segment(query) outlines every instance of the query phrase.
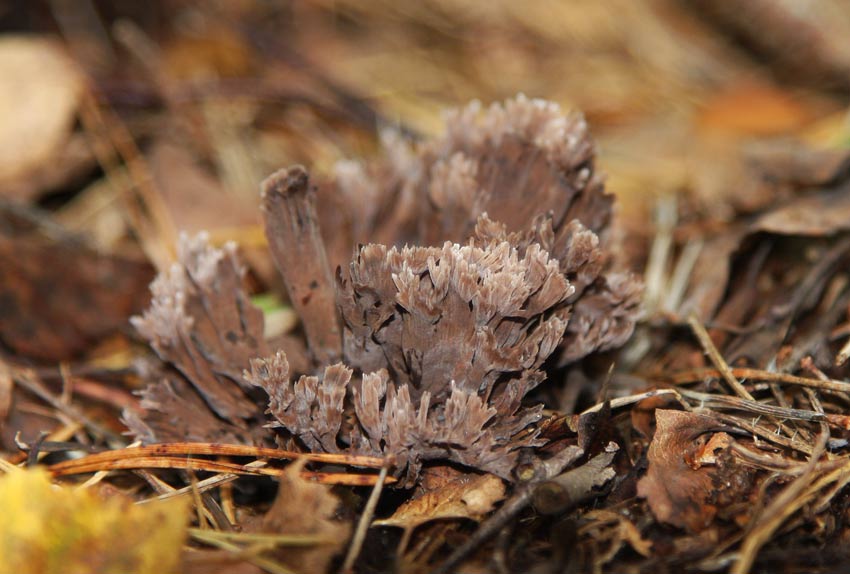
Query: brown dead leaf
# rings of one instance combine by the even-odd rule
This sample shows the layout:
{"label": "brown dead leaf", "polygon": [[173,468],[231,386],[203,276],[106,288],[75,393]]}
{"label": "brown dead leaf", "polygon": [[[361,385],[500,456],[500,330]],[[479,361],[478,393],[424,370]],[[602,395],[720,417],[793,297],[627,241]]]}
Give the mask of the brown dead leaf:
{"label": "brown dead leaf", "polygon": [[735,136],[748,135],[774,135],[790,132],[800,128],[810,116],[807,110],[796,100],[787,93],[769,85],[754,83],[743,83],[713,96],[706,103],[697,120],[699,128],[711,133],[721,133]]}
{"label": "brown dead leaf", "polygon": [[251,205],[226,192],[217,179],[203,169],[186,149],[168,141],[163,140],[156,143],[148,154],[149,164],[159,191],[177,229],[192,234],[205,231],[225,228],[229,229],[260,224],[256,205]]}
{"label": "brown dead leaf", "polygon": [[466,518],[478,521],[493,509],[494,504],[505,498],[505,487],[503,481],[494,475],[487,474],[483,475],[465,475],[450,481],[435,490],[428,491],[408,501],[398,508],[390,518],[373,521],[374,526],[395,526],[409,532],[423,524],[434,520]]}
{"label": "brown dead leaf", "polygon": [[823,192],[798,198],[774,210],[767,212],[756,221],[753,226],[753,231],[763,231],[786,235],[795,235],[818,236],[829,235],[850,228],[850,195],[847,183],[833,190]]}
{"label": "brown dead leaf", "polygon": [[145,262],[100,254],[54,230],[40,234],[13,212],[0,210],[0,341],[17,353],[40,360],[61,360],[82,352],[95,342],[126,327],[132,313],[139,310],[148,301],[147,286],[153,277],[153,269]]}
{"label": "brown dead leaf", "polygon": [[79,74],[73,63],[56,44],[36,37],[8,36],[0,40],[0,77],[4,78],[0,86],[0,181],[5,187],[19,179],[29,177],[33,171],[43,169],[47,161],[60,151],[70,134],[83,85]]}
{"label": "brown dead leaf", "polygon": [[2,427],[5,420],[9,413],[11,407],[12,401],[13,382],[11,372],[8,366],[4,363],[0,361],[0,427]]}
{"label": "brown dead leaf", "polygon": [[656,410],[656,431],[648,451],[649,468],[646,474],[638,483],[638,495],[646,499],[653,513],[658,520],[699,533],[710,524],[716,513],[716,507],[708,503],[713,484],[712,475],[717,470],[711,467],[694,468],[693,461],[704,457],[704,446],[711,437],[708,433],[720,424],[714,419],[704,415],[672,410]]}
{"label": "brown dead leaf", "polygon": [[[745,152],[719,157],[720,163],[727,166],[720,170],[713,183],[703,182],[717,202],[718,193],[738,217],[721,230],[706,237],[689,280],[687,295],[677,312],[682,316],[695,312],[704,322],[716,317],[728,287],[733,260],[746,240],[758,233],[815,237],[827,236],[850,229],[850,196],[847,192],[850,155],[844,150],[816,150],[794,142],[771,142],[749,147]],[[728,308],[722,322],[734,325],[740,318],[729,316]],[[738,296],[744,295],[739,288]]]}
{"label": "brown dead leaf", "polygon": [[327,572],[332,558],[344,548],[351,532],[350,524],[334,520],[333,518],[340,501],[331,493],[329,487],[315,483],[301,477],[300,473],[306,461],[299,461],[288,466],[286,474],[280,480],[278,494],[272,507],[262,519],[262,532],[279,534],[316,535],[327,539],[327,544],[286,549],[275,555],[275,559],[297,572],[307,574]]}

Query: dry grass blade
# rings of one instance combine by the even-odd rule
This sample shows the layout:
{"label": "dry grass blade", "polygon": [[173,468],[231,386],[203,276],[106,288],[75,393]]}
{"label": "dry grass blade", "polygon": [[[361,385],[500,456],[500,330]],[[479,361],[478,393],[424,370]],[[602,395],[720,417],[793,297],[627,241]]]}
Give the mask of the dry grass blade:
{"label": "dry grass blade", "polygon": [[202,542],[219,541],[225,541],[249,545],[253,548],[261,548],[270,549],[282,546],[306,546],[332,544],[336,542],[320,536],[312,535],[278,534],[212,531],[198,528],[189,528],[188,532],[191,537]]}
{"label": "dry grass blade", "polygon": [[742,545],[739,558],[731,570],[732,574],[744,574],[751,571],[758,551],[786,519],[799,509],[819,491],[833,481],[846,476],[850,470],[850,466],[846,465],[819,480],[815,481],[818,460],[825,450],[829,435],[829,429],[825,423],[821,423],[821,433],[805,471],[766,506],[761,514],[754,522]]}
{"label": "dry grass blade", "polygon": [[[191,491],[195,486],[198,491],[202,493],[220,486],[228,485],[240,476],[237,474],[218,474],[200,481],[195,485],[190,485],[179,489],[161,490],[157,489],[160,495],[140,501],[137,504],[143,504],[155,501],[159,501],[191,493]],[[268,464],[264,461],[255,461],[246,465],[246,467],[261,468]],[[230,521],[235,523],[235,520]]]}
{"label": "dry grass blade", "polygon": [[200,540],[199,535],[205,537],[201,540],[207,544],[232,553],[262,569],[270,574],[296,574],[296,573],[277,562],[259,555],[264,546],[244,548],[231,541],[215,535],[209,536],[213,532],[209,531],[198,530],[196,533],[191,533],[193,537]]}
{"label": "dry grass blade", "polygon": [[351,544],[342,568],[342,572],[350,572],[360,552],[379,500],[382,489],[387,477],[388,467],[384,466],[381,470],[380,474],[359,521]]}

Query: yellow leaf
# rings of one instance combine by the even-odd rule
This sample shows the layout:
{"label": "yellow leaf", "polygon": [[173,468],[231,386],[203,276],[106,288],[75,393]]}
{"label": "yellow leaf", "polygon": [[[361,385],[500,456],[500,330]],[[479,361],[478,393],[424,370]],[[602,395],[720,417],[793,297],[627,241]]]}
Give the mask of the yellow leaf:
{"label": "yellow leaf", "polygon": [[185,539],[188,509],[186,501],[176,500],[158,504],[134,505],[131,500],[118,495],[102,498],[90,490],[52,485],[46,471],[36,470],[17,470],[0,477],[0,506],[3,510],[3,519],[0,523],[0,571],[18,574],[167,574],[178,572],[181,547]]}

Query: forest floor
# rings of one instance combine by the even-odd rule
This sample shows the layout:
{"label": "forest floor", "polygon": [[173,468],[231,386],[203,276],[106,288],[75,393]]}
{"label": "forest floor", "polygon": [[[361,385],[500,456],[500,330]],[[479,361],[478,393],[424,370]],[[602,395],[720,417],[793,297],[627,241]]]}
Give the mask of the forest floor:
{"label": "forest floor", "polygon": [[[0,15],[0,529],[0,570],[28,573],[598,572],[844,572],[850,562],[850,47],[850,8],[840,0],[754,0],[734,7],[720,0],[491,1],[115,2],[24,3]],[[445,115],[477,99],[481,110]],[[412,249],[388,253],[374,242]]]}

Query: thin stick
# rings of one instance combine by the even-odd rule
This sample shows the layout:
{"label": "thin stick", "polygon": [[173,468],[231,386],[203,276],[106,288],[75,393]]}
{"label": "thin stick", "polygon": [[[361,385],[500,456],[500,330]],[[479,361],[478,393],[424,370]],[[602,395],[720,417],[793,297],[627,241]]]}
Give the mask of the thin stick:
{"label": "thin stick", "polygon": [[850,416],[826,413],[801,409],[780,407],[761,402],[742,399],[726,395],[701,393],[681,388],[680,393],[686,398],[699,402],[702,407],[728,408],[750,412],[782,419],[788,419],[812,422],[825,422],[833,426],[846,430],[850,429]]}
{"label": "thin stick", "polygon": [[110,440],[111,442],[121,444],[126,442],[122,437],[89,418],[73,405],[63,402],[60,398],[53,395],[31,369],[18,369],[13,375],[14,382],[30,391],[49,404],[58,411],[63,413],[73,420],[83,425],[96,435]]}
{"label": "thin stick", "polygon": [[373,518],[376,507],[384,484],[387,477],[388,470],[388,466],[385,465],[381,470],[376,483],[369,498],[359,521],[342,568],[342,572],[352,572],[353,565],[359,555],[368,530]]}
{"label": "thin stick", "polygon": [[272,448],[213,443],[177,442],[179,443],[164,443],[106,451],[90,455],[79,459],[65,461],[51,465],[51,471],[59,472],[80,466],[133,458],[164,456],[194,455],[235,456],[291,460],[303,458],[309,461],[331,464],[339,464],[372,468],[380,468],[384,463],[383,458],[353,455],[326,453],[301,453]]}
{"label": "thin stick", "polygon": [[584,453],[583,449],[575,446],[569,446],[552,457],[544,461],[536,461],[531,479],[521,483],[517,487],[515,493],[462,544],[454,550],[444,562],[430,572],[432,574],[449,574],[472,552],[500,531],[523,510],[530,505],[537,486],[555,477],[581,457]]}
{"label": "thin stick", "polygon": [[722,357],[702,324],[694,313],[691,313],[688,318],[688,322],[695,335],[698,339],[707,355],[734,392],[739,396],[750,401],[755,401],[754,397],[748,392],[732,373],[728,365]]}
{"label": "thin stick", "polygon": [[[204,492],[223,485],[228,484],[239,478],[239,474],[219,474],[205,479],[198,482],[197,487],[199,491]],[[190,493],[191,485],[185,487],[171,490],[167,492],[162,492],[157,496],[139,501],[137,504],[144,504],[156,501],[160,501]],[[266,466],[266,461],[255,461],[246,465],[246,467],[251,467],[256,468]]]}
{"label": "thin stick", "polygon": [[[238,464],[213,461],[204,459],[169,457],[139,457],[133,458],[60,468],[54,468],[65,463],[60,463],[47,468],[55,476],[61,476],[99,471],[104,470],[159,468],[209,471],[236,474],[276,476],[283,476],[287,469],[275,468],[261,468]],[[302,471],[300,476],[325,484],[334,484],[360,486],[371,486],[377,483],[378,476],[372,475]],[[389,477],[387,482],[396,482],[395,478]]]}
{"label": "thin stick", "polygon": [[[817,482],[818,489],[810,488],[815,480],[818,460],[825,450],[829,437],[829,430],[826,424],[822,422],[820,435],[804,472],[775,497],[759,516],[751,523],[752,525],[742,544],[738,559],[731,570],[731,574],[745,574],[752,571],[752,566],[759,550],[788,517],[800,508],[818,491],[827,484],[823,479]],[[839,472],[848,470],[846,465]]]}
{"label": "thin stick", "polygon": [[[827,378],[812,379],[778,372],[772,372],[758,369],[746,368],[730,368],[731,373],[738,379],[750,379],[756,381],[787,384],[838,392],[850,392],[850,383]],[[664,376],[664,380],[676,385],[698,382],[710,377],[721,377],[722,375],[719,370],[710,368],[702,368],[672,374],[668,377]]]}

